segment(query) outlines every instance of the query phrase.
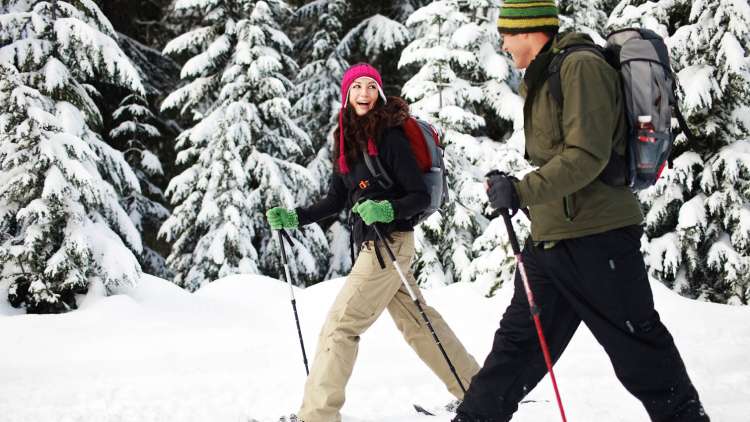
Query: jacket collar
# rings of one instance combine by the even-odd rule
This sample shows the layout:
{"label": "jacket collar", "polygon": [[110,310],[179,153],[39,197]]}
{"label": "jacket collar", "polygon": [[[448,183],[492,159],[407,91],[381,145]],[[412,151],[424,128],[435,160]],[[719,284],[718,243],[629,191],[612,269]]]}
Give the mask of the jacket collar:
{"label": "jacket collar", "polygon": [[554,56],[554,51],[552,47],[556,37],[552,37],[543,47],[527,68],[524,77],[524,81],[527,87],[529,93],[536,90],[546,79],[549,66]]}

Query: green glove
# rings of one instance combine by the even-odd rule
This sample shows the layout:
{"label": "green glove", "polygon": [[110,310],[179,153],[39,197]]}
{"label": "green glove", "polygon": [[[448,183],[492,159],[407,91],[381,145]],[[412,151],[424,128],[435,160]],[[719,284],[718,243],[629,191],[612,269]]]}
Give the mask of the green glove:
{"label": "green glove", "polygon": [[389,223],[393,221],[394,217],[394,211],[391,203],[386,200],[380,201],[366,200],[365,202],[357,204],[352,208],[352,212],[359,214],[366,225],[370,225],[376,222]]}
{"label": "green glove", "polygon": [[295,210],[290,210],[280,207],[274,207],[266,212],[267,221],[273,230],[284,229],[294,229],[298,227],[298,217]]}

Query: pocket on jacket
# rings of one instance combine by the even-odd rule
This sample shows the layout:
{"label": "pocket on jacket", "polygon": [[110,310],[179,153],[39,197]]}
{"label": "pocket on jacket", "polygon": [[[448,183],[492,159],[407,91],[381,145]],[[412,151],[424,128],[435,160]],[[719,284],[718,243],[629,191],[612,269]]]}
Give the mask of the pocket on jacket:
{"label": "pocket on jacket", "polygon": [[534,116],[532,124],[535,136],[544,136],[544,145],[553,145],[559,143],[562,138],[562,129],[561,125],[562,115],[562,111],[553,98],[549,95],[542,101],[537,101],[533,116]]}
{"label": "pocket on jacket", "polygon": [[534,141],[540,150],[547,153],[554,152],[558,149],[561,142],[561,137],[558,130],[552,127],[548,126],[549,122],[545,122],[545,124],[539,124],[533,125],[533,131]]}

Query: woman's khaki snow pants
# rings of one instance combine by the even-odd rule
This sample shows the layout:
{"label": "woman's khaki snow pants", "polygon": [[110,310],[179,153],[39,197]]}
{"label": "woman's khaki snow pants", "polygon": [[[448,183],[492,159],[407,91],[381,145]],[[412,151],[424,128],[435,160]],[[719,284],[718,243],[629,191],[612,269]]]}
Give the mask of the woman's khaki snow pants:
{"label": "woman's khaki snow pants", "polygon": [[[360,335],[370,327],[386,308],[407,342],[427,365],[443,382],[454,396],[461,399],[463,394],[416,306],[409,295],[382,244],[379,246],[387,268],[381,269],[372,243],[366,241],[346,281],[330,310],[320,334],[316,354],[305,387],[303,402],[298,415],[304,422],[341,422],[340,410],[345,400],[345,387],[351,375],[357,354]],[[392,241],[390,245],[411,287],[416,293],[440,340],[464,385],[467,389],[471,379],[479,370],[477,362],[466,350],[438,312],[426,305],[410,269],[410,263],[414,255],[414,243],[413,232],[396,232],[391,235]]]}

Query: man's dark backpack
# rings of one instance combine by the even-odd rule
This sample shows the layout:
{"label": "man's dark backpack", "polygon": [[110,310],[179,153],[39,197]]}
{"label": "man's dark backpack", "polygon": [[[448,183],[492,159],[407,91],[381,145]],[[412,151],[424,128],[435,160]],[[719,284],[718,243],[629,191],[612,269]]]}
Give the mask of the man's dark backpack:
{"label": "man's dark backpack", "polygon": [[564,102],[559,71],[565,58],[576,51],[589,51],[600,55],[620,73],[628,130],[625,158],[613,152],[608,164],[600,176],[601,181],[616,186],[628,185],[634,191],[647,188],[656,182],[669,159],[675,136],[671,127],[672,115],[674,111],[682,129],[688,138],[692,136],[678,107],[675,94],[676,79],[670,65],[668,50],[662,38],[652,31],[640,28],[628,28],[608,34],[605,48],[590,44],[580,44],[569,46],[559,52],[551,62],[548,72],[548,82],[551,95],[561,106]]}
{"label": "man's dark backpack", "polygon": [[[415,224],[422,222],[440,208],[448,199],[447,175],[443,155],[443,150],[440,140],[440,132],[431,124],[415,117],[410,117],[403,123],[403,128],[421,172],[430,197],[430,203],[428,207],[413,219]],[[388,189],[393,186],[393,182],[389,175],[385,172],[378,156],[371,157],[366,153],[362,153],[365,163],[371,173],[383,188]]]}

